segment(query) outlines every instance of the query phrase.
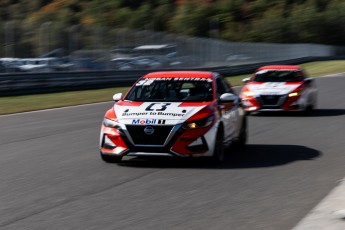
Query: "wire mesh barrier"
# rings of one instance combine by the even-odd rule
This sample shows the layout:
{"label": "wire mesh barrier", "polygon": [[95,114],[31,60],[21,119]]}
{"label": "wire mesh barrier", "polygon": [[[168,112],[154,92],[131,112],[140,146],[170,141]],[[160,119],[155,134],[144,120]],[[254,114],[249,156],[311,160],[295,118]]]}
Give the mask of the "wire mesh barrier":
{"label": "wire mesh barrier", "polygon": [[212,39],[191,37],[147,30],[141,31],[126,29],[115,29],[76,25],[67,27],[54,22],[47,22],[42,24],[35,31],[24,23],[16,21],[4,22],[4,28],[0,30],[0,44],[4,47],[0,51],[0,95],[9,95],[60,91],[76,89],[111,87],[119,85],[129,85],[144,73],[155,70],[192,69],[215,70],[229,75],[251,71],[261,63],[292,62],[314,58],[326,58],[345,54],[345,47],[338,47],[314,44],[284,44],[262,43],[241,43]]}
{"label": "wire mesh barrier", "polygon": [[[127,29],[114,29],[92,26],[74,25],[67,27],[55,22],[46,22],[34,29],[22,22],[11,21],[4,23],[4,28],[0,29],[0,41],[1,47],[0,51],[1,63],[0,72],[37,72],[60,71],[119,70],[152,69],[191,67],[202,67],[229,66],[259,62],[263,62],[293,59],[305,57],[332,56],[345,53],[344,48],[325,45],[309,44],[284,44],[262,43],[247,43],[231,42],[208,38],[199,38],[146,30],[142,31]],[[52,58],[48,62],[47,58]]]}
{"label": "wire mesh barrier", "polygon": [[[96,89],[105,88],[127,86],[131,86],[138,78],[151,71],[152,70],[125,70],[121,71],[111,70],[103,70],[99,71],[90,71],[82,72],[78,71],[60,72],[38,73],[16,73],[0,74],[0,96],[20,95],[57,92],[76,90]],[[334,59],[334,57],[309,57],[305,58],[293,59],[290,60],[248,64],[233,66],[208,67],[198,68],[187,68],[187,70],[201,70],[218,72],[226,76],[251,73],[256,69],[263,65],[270,64],[297,64],[312,61]]]}

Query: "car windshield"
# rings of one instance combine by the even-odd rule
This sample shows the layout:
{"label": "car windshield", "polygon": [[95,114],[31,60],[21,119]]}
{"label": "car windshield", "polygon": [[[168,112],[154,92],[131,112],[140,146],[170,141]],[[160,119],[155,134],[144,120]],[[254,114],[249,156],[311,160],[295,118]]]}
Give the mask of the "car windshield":
{"label": "car windshield", "polygon": [[160,101],[183,102],[195,102],[210,101],[213,99],[212,80],[204,78],[146,78],[138,81],[132,88],[124,100],[135,101]]}
{"label": "car windshield", "polygon": [[303,77],[301,73],[296,71],[269,71],[263,70],[265,71],[260,71],[255,74],[253,81],[258,82],[298,82],[303,81]]}

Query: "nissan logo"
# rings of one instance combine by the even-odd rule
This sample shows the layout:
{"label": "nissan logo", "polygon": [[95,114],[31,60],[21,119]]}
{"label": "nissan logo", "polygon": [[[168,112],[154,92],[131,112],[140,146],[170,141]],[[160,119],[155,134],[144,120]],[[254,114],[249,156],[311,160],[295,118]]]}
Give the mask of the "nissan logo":
{"label": "nissan logo", "polygon": [[152,135],[154,132],[154,128],[151,126],[147,126],[146,128],[145,126],[144,132],[148,135]]}

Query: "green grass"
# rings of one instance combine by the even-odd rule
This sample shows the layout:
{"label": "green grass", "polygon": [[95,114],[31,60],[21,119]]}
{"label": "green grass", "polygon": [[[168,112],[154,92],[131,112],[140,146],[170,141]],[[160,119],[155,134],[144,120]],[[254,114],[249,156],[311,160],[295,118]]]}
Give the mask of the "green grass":
{"label": "green grass", "polygon": [[[119,88],[113,88],[94,90],[88,90],[67,92],[57,93],[43,94],[20,96],[0,97],[0,114],[8,114],[29,111],[51,108],[92,103],[108,101],[111,101],[113,94],[120,92],[126,92],[129,87],[123,87]],[[315,77],[330,74],[345,72],[345,60],[338,61],[328,61],[307,63],[301,65],[307,72],[311,76]],[[252,75],[248,74],[247,75],[233,76],[227,78],[233,86],[242,85],[242,79]]]}
{"label": "green grass", "polygon": [[54,93],[46,94],[28,95],[20,96],[0,97],[0,114],[8,114],[29,111],[60,107],[92,103],[108,101],[112,100],[112,95],[118,92],[126,92],[129,87],[121,87],[119,88],[113,88],[93,90],[74,91],[68,92]]}
{"label": "green grass", "polygon": [[343,73],[345,72],[345,60],[338,60],[336,61],[325,61],[306,63],[301,65],[306,71],[310,76],[316,77],[330,74]]}

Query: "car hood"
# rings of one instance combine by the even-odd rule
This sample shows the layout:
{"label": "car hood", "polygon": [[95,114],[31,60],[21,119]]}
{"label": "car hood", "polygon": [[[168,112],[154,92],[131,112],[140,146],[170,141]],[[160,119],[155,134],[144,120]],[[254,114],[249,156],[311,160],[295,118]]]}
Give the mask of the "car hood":
{"label": "car hood", "polygon": [[116,103],[114,106],[114,111],[116,115],[119,122],[124,124],[143,125],[173,125],[177,124],[182,123],[198,112],[205,107],[211,103],[196,103],[174,102],[144,102],[140,103],[136,102],[125,102],[123,103]]}
{"label": "car hood", "polygon": [[260,95],[282,95],[287,94],[292,91],[294,90],[302,84],[300,83],[295,83],[277,82],[264,82],[266,83],[261,83],[247,84],[248,89],[254,93]]}

